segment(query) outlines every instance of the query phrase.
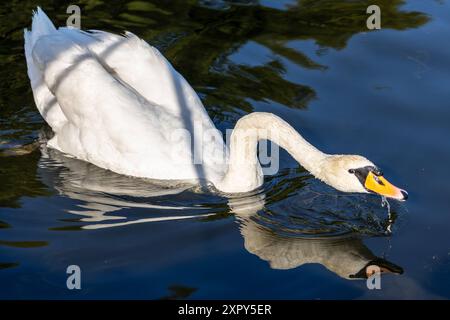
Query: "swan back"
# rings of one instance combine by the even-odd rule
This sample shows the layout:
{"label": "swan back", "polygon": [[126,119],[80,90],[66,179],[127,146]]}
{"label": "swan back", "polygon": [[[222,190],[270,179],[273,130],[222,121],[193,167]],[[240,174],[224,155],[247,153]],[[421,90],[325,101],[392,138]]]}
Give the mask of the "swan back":
{"label": "swan back", "polygon": [[[226,169],[225,148],[221,135],[216,133],[213,140],[203,141],[203,133],[216,130],[200,100],[188,83],[157,50],[129,32],[123,37],[99,31],[85,32],[71,28],[55,29],[39,7],[33,18],[33,29],[25,32],[26,57],[35,100],[39,110],[56,134],[48,144],[52,147],[75,157],[121,174],[158,179],[175,179],[179,180],[204,179],[214,182],[222,178]],[[173,135],[182,132],[183,139],[173,142]],[[57,117],[50,116],[48,110],[52,111]],[[196,162],[192,158],[199,152]]]}

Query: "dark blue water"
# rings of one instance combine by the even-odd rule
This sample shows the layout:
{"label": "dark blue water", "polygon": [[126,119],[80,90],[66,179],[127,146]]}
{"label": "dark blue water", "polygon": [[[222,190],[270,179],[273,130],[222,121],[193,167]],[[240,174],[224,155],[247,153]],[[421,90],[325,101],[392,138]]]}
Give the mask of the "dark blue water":
{"label": "dark blue water", "polygon": [[[239,117],[251,111],[270,111],[287,120],[312,143],[328,153],[352,153],[364,155],[382,168],[386,177],[409,192],[410,198],[405,204],[392,201],[393,221],[389,221],[386,208],[381,207],[381,198],[369,195],[345,195],[325,186],[307,173],[286,153],[282,152],[280,172],[266,179],[262,189],[229,199],[205,189],[177,186],[169,189],[154,182],[123,177],[62,155],[35,143],[47,128],[35,109],[26,73],[22,47],[22,28],[29,26],[33,4],[0,4],[0,149],[0,299],[85,298],[193,298],[360,299],[450,298],[450,202],[449,198],[450,128],[450,45],[450,3],[446,1],[377,1],[382,9],[382,31],[367,31],[365,27],[367,1],[201,1],[197,3],[154,1],[150,4],[121,1],[117,8],[88,1],[82,9],[83,27],[120,32],[124,29],[132,31],[158,47],[196,89],[218,129],[232,128]],[[405,273],[382,275],[381,290],[368,290],[365,280],[350,280],[349,275],[360,270],[359,256],[365,259],[381,257],[402,268]],[[82,290],[67,290],[66,267],[77,264],[82,270]],[[63,25],[66,5],[43,1],[39,3],[52,19]]]}

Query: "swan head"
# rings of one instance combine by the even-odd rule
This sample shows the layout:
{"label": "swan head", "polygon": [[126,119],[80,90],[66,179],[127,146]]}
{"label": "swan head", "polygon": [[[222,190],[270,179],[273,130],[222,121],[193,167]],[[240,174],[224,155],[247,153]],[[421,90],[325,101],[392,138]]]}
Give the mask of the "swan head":
{"label": "swan head", "polygon": [[354,155],[329,155],[323,160],[318,176],[318,178],[336,189],[344,192],[373,193],[383,196],[403,201],[407,199],[408,195],[406,191],[395,186],[388,182],[384,177],[380,169],[370,161],[362,156]]}

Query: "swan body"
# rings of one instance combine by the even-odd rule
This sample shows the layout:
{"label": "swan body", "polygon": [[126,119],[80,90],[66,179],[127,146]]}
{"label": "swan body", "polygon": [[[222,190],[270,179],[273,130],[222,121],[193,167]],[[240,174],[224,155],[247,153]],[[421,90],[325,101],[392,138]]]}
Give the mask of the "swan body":
{"label": "swan body", "polygon": [[269,139],[288,151],[298,162],[316,177],[339,190],[347,192],[374,192],[398,199],[405,199],[406,192],[391,185],[381,176],[373,163],[361,156],[325,154],[310,144],[289,124],[274,114],[266,113],[253,113],[245,116],[238,121],[232,134],[229,150],[224,142],[222,135],[215,127],[198,96],[189,84],[171,65],[158,50],[128,31],[123,37],[102,31],[85,32],[74,28],[66,27],[56,28],[40,8],[33,14],[32,30],[24,32],[27,67],[36,105],[39,111],[55,133],[48,146],[74,157],[123,175],[165,180],[209,181],[220,191],[231,193],[251,191],[263,184],[263,172],[257,156],[258,140]]}
{"label": "swan body", "polygon": [[[157,50],[130,33],[123,37],[100,31],[88,33],[72,28],[55,28],[42,10],[38,8],[33,19],[32,31],[25,31],[25,49],[30,80],[38,109],[56,134],[49,142],[49,146],[80,159],[121,174],[157,179],[177,179],[182,180],[205,179],[216,181],[224,175],[226,168],[223,153],[225,149],[222,138],[203,143],[201,165],[192,165],[190,139],[177,141],[177,148],[172,148],[178,130],[182,133],[197,130],[201,132],[217,131],[197,95],[185,80]],[[193,135],[194,139],[201,139],[201,135]]]}

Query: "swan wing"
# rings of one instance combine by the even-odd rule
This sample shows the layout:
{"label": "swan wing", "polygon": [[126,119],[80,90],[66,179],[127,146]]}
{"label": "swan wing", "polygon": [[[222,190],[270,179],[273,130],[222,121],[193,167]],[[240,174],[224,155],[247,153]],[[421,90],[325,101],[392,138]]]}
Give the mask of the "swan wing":
{"label": "swan wing", "polygon": [[92,30],[88,32],[68,27],[58,29],[78,44],[89,49],[107,69],[133,88],[148,100],[163,106],[176,114],[182,114],[186,109],[195,117],[213,126],[211,121],[203,105],[195,92],[182,75],[178,73],[161,53],[154,47],[130,32],[126,32],[124,36],[117,35],[102,31]]}
{"label": "swan wing", "polygon": [[158,50],[130,32],[126,32],[124,36],[121,36],[98,30],[83,31],[73,28],[66,27],[58,29],[78,44],[89,49],[97,58],[100,63],[113,75],[123,83],[127,85],[146,99],[163,107],[183,120],[183,128],[189,132],[193,141],[192,151],[196,159],[201,158],[202,166],[223,176],[226,167],[224,160],[226,156],[226,148],[221,137],[207,113],[199,97],[182,75],[178,73],[162,54]]}
{"label": "swan wing", "polygon": [[168,144],[170,137],[169,133],[177,123],[176,117],[159,106],[151,104],[110,75],[89,51],[79,46],[63,35],[55,34],[41,37],[36,43],[33,49],[32,56],[35,64],[42,70],[44,82],[49,90],[54,96],[67,120],[65,124],[50,142],[52,146],[78,158],[91,162],[99,166],[113,171],[135,175],[132,169],[138,170],[140,157],[148,156],[150,161],[156,165],[168,160],[169,155],[162,149],[152,155],[151,146],[163,146]]}
{"label": "swan wing", "polygon": [[49,141],[49,145],[75,157],[122,174],[159,179],[192,179],[203,178],[214,181],[221,178],[225,170],[223,139],[216,135],[202,147],[203,136],[194,134],[194,146],[200,140],[201,155],[198,164],[193,164],[192,158],[197,150],[191,148],[191,140],[185,136],[174,143],[174,138],[194,133],[197,126],[201,131],[215,129],[200,100],[188,83],[172,67],[158,51],[132,34],[122,37],[97,31],[91,34],[60,27],[58,31],[52,30],[37,37],[29,47],[27,59],[35,70],[39,72],[40,84],[46,89],[47,98],[55,101],[61,116],[61,123],[57,128],[55,137]]}

